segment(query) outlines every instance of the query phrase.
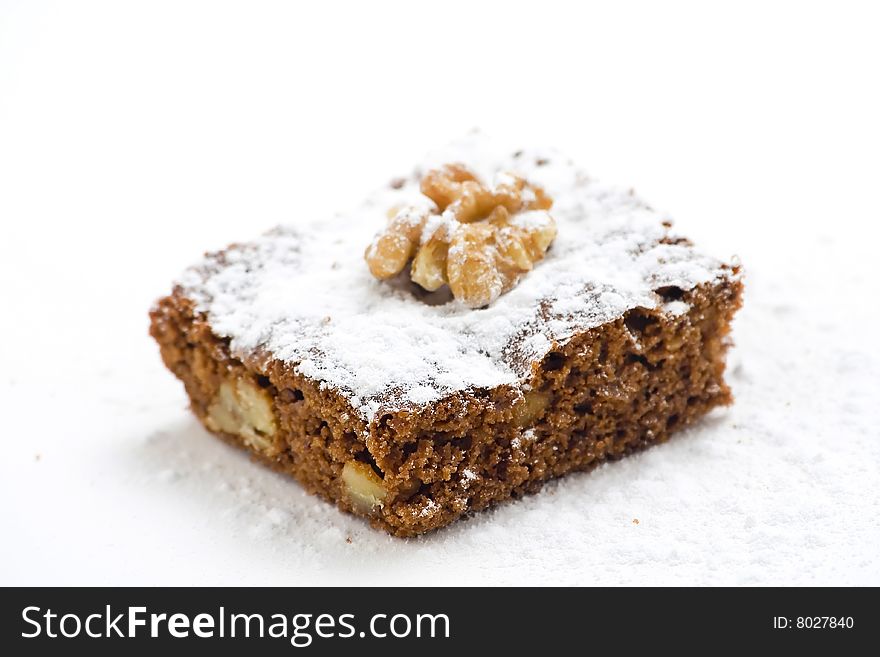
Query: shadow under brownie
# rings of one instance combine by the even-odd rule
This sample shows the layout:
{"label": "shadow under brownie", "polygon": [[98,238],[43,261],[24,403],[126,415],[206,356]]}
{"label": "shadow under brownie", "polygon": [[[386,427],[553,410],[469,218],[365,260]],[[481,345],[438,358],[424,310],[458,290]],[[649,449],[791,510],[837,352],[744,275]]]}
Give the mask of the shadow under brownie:
{"label": "shadow under brownie", "polygon": [[314,226],[312,230],[278,229],[256,241],[205,257],[152,310],[151,334],[158,341],[165,364],[184,384],[194,412],[213,433],[248,449],[278,470],[289,473],[310,490],[398,536],[411,536],[435,529],[496,502],[538,490],[544,481],[618,457],[668,438],[671,432],[732,399],[722,377],[731,319],[742,301],[739,268],[707,257],[671,230],[671,223],[628,192],[604,188],[553,152],[485,153],[480,143],[454,146],[433,161],[462,160],[487,175],[512,169],[540,182],[554,197],[559,236],[545,259],[514,289],[487,308],[470,310],[438,295],[428,295],[407,281],[373,281],[359,256],[389,207],[412,198],[424,165],[379,193],[354,214]]}

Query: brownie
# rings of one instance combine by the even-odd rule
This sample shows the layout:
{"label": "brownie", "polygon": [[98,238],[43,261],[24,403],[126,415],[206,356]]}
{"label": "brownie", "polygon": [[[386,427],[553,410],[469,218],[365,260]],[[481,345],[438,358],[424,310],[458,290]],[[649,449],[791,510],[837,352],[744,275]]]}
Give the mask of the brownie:
{"label": "brownie", "polygon": [[[353,211],[300,228],[280,227],[252,241],[209,255],[182,275],[170,295],[160,299],[151,311],[151,335],[158,341],[164,363],[184,384],[193,412],[212,432],[297,480],[309,490],[397,536],[417,536],[498,502],[538,490],[547,480],[618,458],[658,442],[732,398],[723,376],[731,320],[741,304],[742,285],[739,265],[709,257],[673,231],[670,218],[651,209],[632,192],[601,185],[553,150],[506,152],[475,135],[429,157],[408,176],[394,180]],[[485,178],[512,170],[548,191],[558,234],[546,256],[511,289],[484,308],[468,308],[444,289],[428,293],[403,274],[388,281],[375,280],[363,260],[364,250],[393,208],[430,203],[418,191],[424,171],[442,162],[463,162]]]}

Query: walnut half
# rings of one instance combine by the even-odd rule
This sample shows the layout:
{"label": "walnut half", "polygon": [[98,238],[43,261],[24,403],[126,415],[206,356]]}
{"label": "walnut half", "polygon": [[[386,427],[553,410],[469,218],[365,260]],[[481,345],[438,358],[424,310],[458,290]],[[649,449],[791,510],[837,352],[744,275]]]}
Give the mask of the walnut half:
{"label": "walnut half", "polygon": [[382,280],[397,276],[412,259],[410,274],[412,280],[426,290],[434,291],[448,284],[454,297],[470,307],[481,307],[489,304],[516,285],[521,276],[532,269],[543,257],[556,235],[556,223],[548,212],[553,202],[541,188],[514,174],[503,174],[497,177],[494,186],[486,186],[461,164],[450,164],[425,174],[421,182],[421,191],[435,203],[437,212],[403,208],[395,211],[386,227],[366,250],[365,258],[373,275]]}

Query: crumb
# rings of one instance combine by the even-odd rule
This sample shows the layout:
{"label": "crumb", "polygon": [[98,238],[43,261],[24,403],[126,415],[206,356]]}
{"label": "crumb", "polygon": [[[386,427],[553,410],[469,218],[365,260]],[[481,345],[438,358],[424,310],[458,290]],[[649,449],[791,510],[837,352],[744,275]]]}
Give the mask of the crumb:
{"label": "crumb", "polygon": [[352,539],[349,535],[347,538],[346,536],[346,543],[348,544],[352,544]]}
{"label": "crumb", "polygon": [[632,520],[632,524],[636,525],[640,524],[640,523],[639,519],[635,518]]}

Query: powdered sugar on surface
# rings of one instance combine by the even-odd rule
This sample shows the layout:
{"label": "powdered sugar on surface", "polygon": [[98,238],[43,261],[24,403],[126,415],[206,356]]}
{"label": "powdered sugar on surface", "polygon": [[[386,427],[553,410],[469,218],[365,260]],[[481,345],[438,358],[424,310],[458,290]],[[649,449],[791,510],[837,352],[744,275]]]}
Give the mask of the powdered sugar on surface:
{"label": "powdered sugar on surface", "polygon": [[[382,189],[353,211],[302,227],[280,227],[252,242],[212,256],[184,273],[179,283],[209,319],[215,334],[230,338],[233,351],[244,355],[259,349],[294,365],[301,374],[340,390],[365,419],[392,408],[424,406],[456,391],[523,382],[533,363],[578,332],[611,321],[636,306],[652,308],[662,302],[654,290],[668,285],[686,289],[732,273],[719,260],[702,254],[687,243],[669,240],[668,218],[656,212],[629,191],[598,184],[556,151],[506,149],[479,135],[472,135],[427,157],[402,183]],[[513,289],[486,308],[475,310],[443,297],[442,291],[429,296],[401,277],[389,283],[372,278],[362,254],[386,220],[388,208],[431,207],[432,203],[419,192],[418,181],[423,171],[448,162],[463,162],[485,180],[499,181],[510,171],[544,187],[555,201],[551,213],[558,224],[558,235],[546,258]],[[515,220],[527,224],[538,219],[525,212]]]}

